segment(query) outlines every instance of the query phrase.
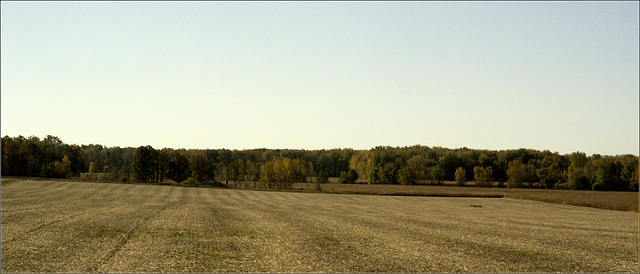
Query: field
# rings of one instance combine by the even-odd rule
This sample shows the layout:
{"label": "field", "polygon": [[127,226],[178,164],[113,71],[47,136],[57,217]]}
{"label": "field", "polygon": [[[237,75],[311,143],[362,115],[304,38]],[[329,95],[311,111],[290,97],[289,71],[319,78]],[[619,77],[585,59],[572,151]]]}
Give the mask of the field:
{"label": "field", "polygon": [[[332,193],[390,195],[427,196],[458,197],[500,197],[524,199],[564,204],[593,207],[598,208],[638,212],[639,204],[639,192],[598,191],[582,190],[529,189],[515,188],[497,188],[463,187],[450,186],[455,183],[451,181],[449,186],[437,186],[417,185],[412,186],[404,185],[378,185],[356,184],[327,184],[322,186],[323,191]],[[314,189],[316,185],[309,183],[296,183],[295,187],[301,189]]]}
{"label": "field", "polygon": [[170,186],[35,180],[3,181],[1,209],[1,230],[2,272],[638,272],[639,242],[638,213],[507,198],[390,196],[261,191],[208,188],[190,188]]}

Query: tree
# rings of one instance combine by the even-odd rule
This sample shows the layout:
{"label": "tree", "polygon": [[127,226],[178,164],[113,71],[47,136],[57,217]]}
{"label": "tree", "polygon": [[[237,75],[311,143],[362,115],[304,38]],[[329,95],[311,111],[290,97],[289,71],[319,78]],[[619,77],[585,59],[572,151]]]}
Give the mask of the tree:
{"label": "tree", "polygon": [[340,183],[348,184],[352,184],[355,183],[358,178],[358,175],[356,171],[352,169],[351,168],[348,172],[342,171],[340,174]]}
{"label": "tree", "polygon": [[89,166],[89,178],[92,179],[93,179],[95,171],[95,162],[91,162]]}
{"label": "tree", "polygon": [[587,186],[590,185],[588,180],[587,178],[583,173],[583,172],[582,168],[578,167],[577,167],[573,164],[568,168],[567,175],[567,184],[568,188],[573,189],[587,189]]}
{"label": "tree", "polygon": [[536,173],[537,175],[540,179],[540,183],[546,188],[552,188],[556,185],[562,183],[563,179],[562,173],[555,167],[553,166],[547,166],[549,167],[544,167],[537,170]]}
{"label": "tree", "polygon": [[598,166],[596,172],[596,177],[595,182],[592,186],[592,190],[615,190],[617,191],[628,190],[628,184],[623,181],[620,175],[622,169],[622,165],[618,162],[608,160]]}
{"label": "tree", "polygon": [[274,161],[269,161],[260,166],[260,177],[262,182],[265,187],[270,188],[274,188],[276,183],[277,178],[276,177],[275,165]]}
{"label": "tree", "polygon": [[477,166],[475,167],[474,168],[474,178],[477,183],[477,186],[483,187],[487,187],[492,185],[491,184],[493,180],[493,176],[492,174],[493,172],[491,167],[483,167]]}
{"label": "tree", "polygon": [[122,165],[120,172],[121,178],[120,178],[122,182],[130,182],[131,169],[129,165]]}
{"label": "tree", "polygon": [[590,162],[585,153],[575,152],[569,156],[571,163],[567,170],[567,188],[574,189],[581,189],[583,190],[592,188],[592,183],[595,179],[596,167]]}
{"label": "tree", "polygon": [[442,169],[440,165],[438,165],[428,168],[427,173],[427,178],[432,185],[442,185],[442,181],[444,178],[445,173],[444,169]]}
{"label": "tree", "polygon": [[165,151],[161,150],[157,150],[154,156],[155,156],[154,177],[155,182],[159,183],[164,181],[164,180],[167,176],[169,169],[171,161],[170,157],[168,155]]}
{"label": "tree", "polygon": [[71,166],[70,162],[67,156],[65,155],[62,162],[58,161],[50,162],[42,166],[41,174],[45,177],[54,178],[68,178],[71,170],[70,166]]}
{"label": "tree", "polygon": [[178,152],[174,157],[170,160],[167,174],[167,177],[177,182],[182,182],[190,177],[191,173],[189,167],[189,163],[188,158]]}
{"label": "tree", "polygon": [[321,190],[321,185],[324,184],[328,183],[328,176],[326,172],[324,171],[322,171],[318,173],[318,177],[316,179],[316,190]]}
{"label": "tree", "polygon": [[65,178],[69,178],[71,175],[71,161],[70,161],[68,156],[64,154],[62,162],[59,165],[57,161],[57,169],[60,174],[61,175]]}
{"label": "tree", "polygon": [[245,170],[244,163],[242,159],[238,159],[234,161],[233,161],[228,165],[226,169],[227,173],[227,178],[234,181],[234,188],[238,187],[237,186],[237,181],[244,179]]}
{"label": "tree", "polygon": [[150,183],[154,181],[155,169],[156,161],[155,157],[156,151],[153,147],[149,146],[141,146],[137,148],[133,158],[131,169],[134,178],[138,181],[144,183]]}
{"label": "tree", "polygon": [[628,190],[634,191],[638,191],[639,179],[639,157],[632,155],[627,155],[621,159],[622,169],[620,175],[621,179],[624,184],[628,185]]}
{"label": "tree", "polygon": [[213,171],[213,167],[209,159],[202,153],[195,153],[189,160],[189,166],[192,173],[192,177],[196,180],[200,182],[204,182],[213,178],[214,174]]}
{"label": "tree", "polygon": [[407,185],[411,185],[415,184],[415,177],[412,173],[409,167],[405,167],[403,168],[402,168],[398,171],[397,180],[400,184]]}
{"label": "tree", "polygon": [[464,168],[460,167],[458,167],[455,172],[455,179],[458,186],[464,186],[466,182],[466,172]]}
{"label": "tree", "polygon": [[347,172],[347,176],[346,178],[349,183],[354,183],[358,180],[359,176],[357,172],[353,169],[351,169]]}
{"label": "tree", "polygon": [[521,188],[526,177],[527,176],[526,171],[526,166],[516,159],[509,162],[508,165],[507,174],[508,178],[507,183],[507,187],[512,188]]}
{"label": "tree", "polygon": [[286,158],[280,159],[275,159],[264,164],[260,167],[261,175],[261,179],[264,185],[269,188],[278,188],[282,189],[287,188],[293,188],[293,183],[297,178],[296,174],[296,170],[295,166],[290,158]]}

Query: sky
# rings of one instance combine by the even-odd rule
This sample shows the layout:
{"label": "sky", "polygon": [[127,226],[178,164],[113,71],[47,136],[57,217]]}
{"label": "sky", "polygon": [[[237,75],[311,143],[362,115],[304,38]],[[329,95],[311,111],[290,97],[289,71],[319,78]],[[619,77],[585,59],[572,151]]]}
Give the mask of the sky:
{"label": "sky", "polygon": [[414,145],[497,150],[526,148],[567,154],[578,151],[601,155],[639,154],[639,2],[49,2],[2,2],[1,37],[1,136],[58,136],[66,143],[129,147],[151,145],[155,148],[244,149],[262,148],[317,149],[345,148],[368,149],[378,146],[410,146]]}

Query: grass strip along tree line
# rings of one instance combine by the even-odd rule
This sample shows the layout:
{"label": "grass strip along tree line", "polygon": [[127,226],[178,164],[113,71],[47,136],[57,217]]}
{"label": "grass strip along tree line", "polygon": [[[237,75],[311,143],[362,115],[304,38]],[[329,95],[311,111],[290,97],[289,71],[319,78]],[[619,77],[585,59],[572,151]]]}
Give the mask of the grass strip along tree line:
{"label": "grass strip along tree line", "polygon": [[178,182],[184,185],[219,184],[223,181],[234,187],[241,181],[261,182],[262,186],[270,188],[291,188],[294,182],[304,182],[312,178],[325,183],[328,177],[339,177],[339,183],[366,182],[370,184],[419,184],[442,185],[444,181],[456,181],[458,186],[473,185],[484,187],[492,186],[522,188],[586,189],[620,191],[638,191],[639,157],[634,155],[605,156],[597,154],[589,156],[579,151],[564,156],[555,152],[526,149],[493,151],[464,148],[454,149],[416,145],[408,147],[379,146],[368,150],[341,149],[319,150],[263,149],[240,150],[218,149],[155,149],[149,145],[136,148],[105,147],[101,145],[68,145],[55,136],[49,135],[42,140],[35,136],[2,137],[2,176],[19,176],[131,182],[152,183]]}

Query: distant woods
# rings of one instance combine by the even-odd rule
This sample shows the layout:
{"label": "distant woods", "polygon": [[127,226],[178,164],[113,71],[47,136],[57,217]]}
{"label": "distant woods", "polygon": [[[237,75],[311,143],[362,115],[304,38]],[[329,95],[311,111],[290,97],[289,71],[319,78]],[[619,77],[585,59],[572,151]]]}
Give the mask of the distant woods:
{"label": "distant woods", "polygon": [[236,187],[240,183],[253,182],[269,188],[291,188],[294,182],[313,181],[323,183],[330,177],[339,177],[339,183],[400,184],[422,184],[441,185],[445,181],[455,181],[458,186],[470,185],[492,187],[578,189],[628,191],[638,191],[638,157],[634,155],[604,156],[597,154],[589,156],[581,152],[562,155],[548,151],[525,149],[494,151],[463,148],[457,149],[424,146],[398,147],[379,146],[368,150],[339,149],[321,150],[261,149],[242,150],[216,149],[199,150],[195,149],[156,149],[150,146],[143,146],[136,148],[105,147],[101,145],[68,145],[57,137],[49,135],[43,139],[33,136],[28,138],[22,137],[2,137],[2,175],[113,181],[151,183],[177,182],[186,185],[210,184]]}

